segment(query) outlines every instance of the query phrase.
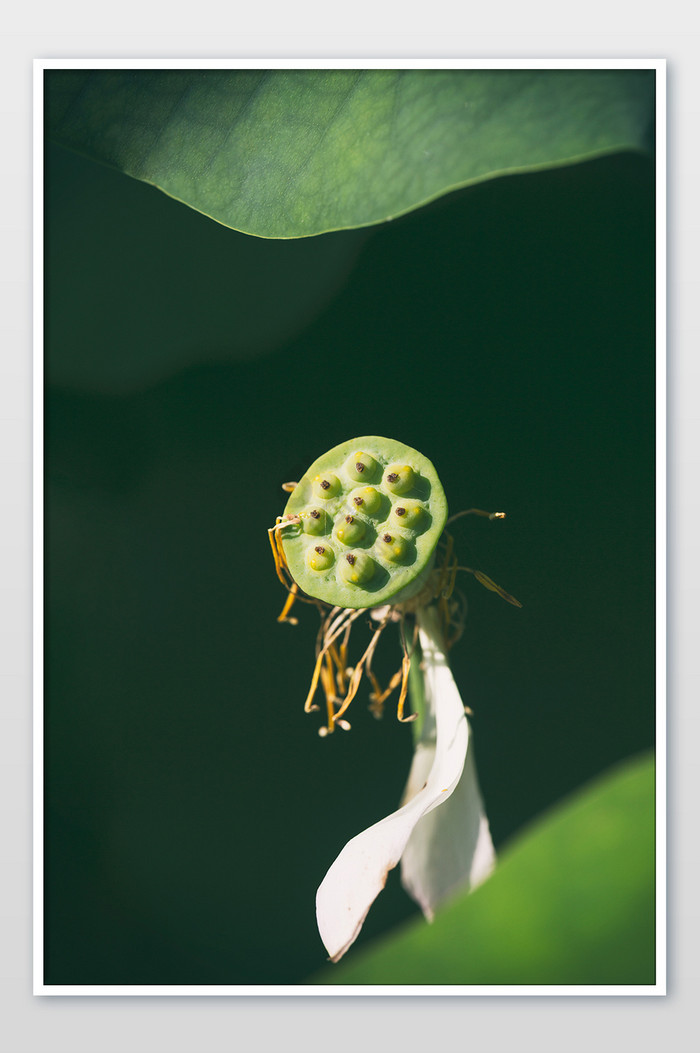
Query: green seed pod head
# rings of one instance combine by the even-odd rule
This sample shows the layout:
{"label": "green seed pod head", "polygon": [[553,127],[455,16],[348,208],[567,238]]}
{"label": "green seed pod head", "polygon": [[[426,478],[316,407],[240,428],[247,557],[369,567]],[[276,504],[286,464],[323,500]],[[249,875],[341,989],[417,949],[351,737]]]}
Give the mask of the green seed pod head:
{"label": "green seed pod head", "polygon": [[[397,441],[377,436],[362,436],[340,444],[317,459],[299,481],[284,510],[285,515],[301,517],[302,529],[293,526],[279,533],[290,572],[302,591],[333,606],[360,608],[403,602],[421,591],[432,569],[436,546],[447,519],[447,501],[433,464],[417,451]],[[309,514],[314,510],[320,513],[318,520]],[[368,479],[372,485],[362,485]]]}

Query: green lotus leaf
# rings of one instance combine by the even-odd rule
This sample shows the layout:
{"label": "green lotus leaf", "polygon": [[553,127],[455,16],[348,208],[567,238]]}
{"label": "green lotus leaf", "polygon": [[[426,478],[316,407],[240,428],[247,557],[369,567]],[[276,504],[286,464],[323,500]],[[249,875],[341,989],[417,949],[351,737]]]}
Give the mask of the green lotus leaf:
{"label": "green lotus leaf", "polygon": [[644,755],[597,780],[538,820],[503,856],[494,874],[474,892],[457,898],[438,913],[433,924],[410,922],[395,934],[315,976],[311,982],[324,984],[605,985],[653,984],[655,980],[654,839],[654,764]]}
{"label": "green lotus leaf", "polygon": [[228,227],[267,238],[293,238],[384,222],[455,189],[498,175],[565,164],[621,150],[645,150],[653,120],[654,70],[497,69],[383,70],[182,70],[51,70],[46,73],[47,131],[55,140],[155,186]]}

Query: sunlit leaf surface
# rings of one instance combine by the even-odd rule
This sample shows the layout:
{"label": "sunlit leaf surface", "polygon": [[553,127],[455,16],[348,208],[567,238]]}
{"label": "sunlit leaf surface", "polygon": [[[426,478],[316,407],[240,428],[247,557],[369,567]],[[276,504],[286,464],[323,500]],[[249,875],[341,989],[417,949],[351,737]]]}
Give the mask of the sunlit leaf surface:
{"label": "sunlit leaf surface", "polygon": [[473,985],[650,984],[654,982],[655,923],[654,906],[654,762],[644,757],[624,766],[592,784],[539,821],[505,852],[494,875],[481,887],[444,908],[430,926],[421,921],[408,923],[399,933],[314,978],[314,982],[344,984],[464,984]]}
{"label": "sunlit leaf surface", "polygon": [[652,70],[297,70],[146,70],[50,71],[47,76],[47,130],[54,139],[149,183],[231,228],[270,238],[298,237],[385,221],[417,207],[453,189],[500,174],[559,165],[620,150],[645,148],[650,128],[654,83]]}

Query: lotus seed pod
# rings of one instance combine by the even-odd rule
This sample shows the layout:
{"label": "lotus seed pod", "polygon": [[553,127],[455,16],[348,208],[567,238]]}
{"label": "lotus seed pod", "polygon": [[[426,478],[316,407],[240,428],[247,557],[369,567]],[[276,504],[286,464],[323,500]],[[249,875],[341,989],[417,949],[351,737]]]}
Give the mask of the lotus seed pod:
{"label": "lotus seed pod", "polygon": [[350,501],[356,511],[361,511],[369,515],[373,515],[380,510],[382,502],[382,497],[379,491],[375,487],[369,486],[364,488],[353,490],[350,496]]}
{"label": "lotus seed pod", "polygon": [[342,487],[337,475],[331,472],[322,472],[317,475],[313,482],[313,492],[315,496],[324,500],[328,500],[336,496]]}
{"label": "lotus seed pod", "polygon": [[302,526],[305,533],[310,535],[319,536],[329,532],[330,528],[330,521],[325,509],[313,508],[301,513]]}
{"label": "lotus seed pod", "polygon": [[393,527],[398,527],[406,530],[415,531],[421,530],[425,524],[426,518],[426,514],[422,505],[415,501],[406,499],[400,499],[393,505],[389,520]]}
{"label": "lotus seed pod", "polygon": [[335,560],[335,555],[332,548],[327,545],[315,545],[308,548],[306,557],[309,568],[316,573],[330,569]]}
{"label": "lotus seed pod", "polygon": [[358,551],[347,553],[339,562],[339,574],[347,584],[363,585],[370,581],[374,574],[376,565],[371,556],[364,552]]}
{"label": "lotus seed pod", "polygon": [[345,463],[345,470],[349,478],[358,482],[368,482],[376,477],[378,466],[377,462],[371,455],[361,451],[356,451],[349,457]]}
{"label": "lotus seed pod", "polygon": [[407,493],[413,488],[415,479],[415,473],[412,467],[407,464],[389,464],[384,472],[384,482],[388,490],[393,494],[401,495]]}
{"label": "lotus seed pod", "polygon": [[[301,518],[302,527],[280,528],[279,537],[290,573],[303,592],[332,606],[356,609],[406,601],[424,588],[434,565],[435,549],[447,518],[447,501],[433,464],[416,450],[392,439],[365,435],[340,444],[318,458],[299,481],[289,499],[283,514]],[[322,522],[326,525],[323,537],[312,532]],[[362,485],[369,471],[371,484]],[[322,513],[317,521],[311,511]]]}
{"label": "lotus seed pod", "polygon": [[348,514],[342,517],[336,529],[336,535],[338,540],[343,544],[349,546],[356,545],[364,536],[366,532],[366,525],[364,521],[352,514]]}
{"label": "lotus seed pod", "polygon": [[409,544],[407,539],[396,533],[390,533],[386,531],[379,535],[376,544],[376,550],[379,557],[392,563],[400,563],[407,559],[409,552]]}

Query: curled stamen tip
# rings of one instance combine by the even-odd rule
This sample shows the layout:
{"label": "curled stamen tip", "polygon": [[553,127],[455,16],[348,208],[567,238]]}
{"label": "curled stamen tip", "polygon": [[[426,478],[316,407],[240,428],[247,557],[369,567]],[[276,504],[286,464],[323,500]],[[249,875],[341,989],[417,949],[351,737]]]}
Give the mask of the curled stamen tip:
{"label": "curled stamen tip", "polygon": [[315,712],[319,710],[319,706],[316,704],[310,704],[306,710],[307,713]]}
{"label": "curled stamen tip", "polygon": [[490,514],[489,518],[493,520],[494,519],[506,519],[506,512],[495,512]]}
{"label": "curled stamen tip", "polygon": [[343,719],[336,719],[335,722],[341,729],[346,731],[351,729],[351,725],[347,720]]}
{"label": "curled stamen tip", "polygon": [[329,733],[329,728],[325,726],[323,726],[318,729],[318,734],[321,738],[326,737]]}
{"label": "curled stamen tip", "polygon": [[416,713],[414,713],[407,716],[401,717],[398,718],[400,722],[407,723],[415,721],[419,715]]}

